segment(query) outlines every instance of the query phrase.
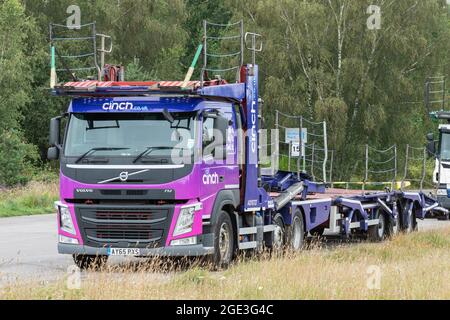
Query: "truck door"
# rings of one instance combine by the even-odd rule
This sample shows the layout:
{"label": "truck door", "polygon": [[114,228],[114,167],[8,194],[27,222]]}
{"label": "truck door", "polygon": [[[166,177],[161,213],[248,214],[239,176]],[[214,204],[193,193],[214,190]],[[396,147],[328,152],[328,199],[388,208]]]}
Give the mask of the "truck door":
{"label": "truck door", "polygon": [[[215,117],[204,117],[202,120],[202,168],[201,185],[202,195],[206,196],[214,194],[221,190],[230,189],[239,189],[239,169],[237,163],[237,146],[236,129],[235,125],[236,121],[231,104],[222,105],[206,110],[207,112],[216,113]],[[225,118],[227,128],[226,133],[222,135],[217,125],[218,117]]]}

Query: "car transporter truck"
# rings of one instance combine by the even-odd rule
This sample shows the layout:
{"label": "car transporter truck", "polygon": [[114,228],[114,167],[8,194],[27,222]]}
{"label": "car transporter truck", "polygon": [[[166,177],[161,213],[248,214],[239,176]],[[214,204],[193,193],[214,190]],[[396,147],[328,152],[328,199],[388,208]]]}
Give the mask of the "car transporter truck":
{"label": "car transporter truck", "polygon": [[[439,204],[421,192],[387,190],[380,192],[346,192],[328,188],[324,183],[316,182],[305,173],[274,170],[259,165],[261,118],[261,101],[258,96],[259,69],[255,62],[258,34],[242,32],[242,21],[239,25],[241,46],[238,58],[237,81],[230,83],[218,77],[211,80],[207,77],[208,65],[208,22],[204,22],[205,35],[185,81],[153,81],[131,82],[123,81],[123,69],[110,66],[108,72],[101,70],[98,79],[80,80],[55,84],[55,60],[59,55],[55,43],[60,39],[52,38],[52,93],[56,96],[67,96],[72,98],[66,113],[51,120],[48,158],[60,160],[60,200],[56,203],[58,223],[58,253],[73,255],[75,263],[82,268],[100,266],[110,255],[125,255],[141,257],[160,256],[208,256],[216,267],[226,267],[241,250],[253,250],[256,254],[264,248],[276,249],[284,247],[300,251],[308,234],[327,232],[348,237],[354,234],[363,235],[374,241],[379,241],[400,230],[413,231],[417,225],[416,219],[423,219],[427,213],[437,208]],[[201,52],[205,58],[200,81],[190,81],[193,67]],[[244,63],[244,49],[252,50],[253,62]]]}

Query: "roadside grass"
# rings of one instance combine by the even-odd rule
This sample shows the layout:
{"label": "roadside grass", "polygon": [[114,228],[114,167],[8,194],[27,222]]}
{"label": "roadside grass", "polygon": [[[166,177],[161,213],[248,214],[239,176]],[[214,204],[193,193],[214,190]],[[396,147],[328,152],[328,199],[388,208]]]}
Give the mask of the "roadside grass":
{"label": "roadside grass", "polygon": [[102,272],[87,271],[81,274],[81,285],[79,289],[68,289],[68,284],[73,280],[73,276],[69,276],[56,282],[42,284],[37,281],[29,283],[14,283],[4,288],[0,295],[2,299],[192,299],[368,299],[450,299],[450,228],[398,236],[384,243],[339,244],[335,245],[316,243],[299,254],[287,254],[281,257],[243,258],[225,271],[212,272],[193,263],[179,270],[162,267],[160,262],[145,260],[137,265],[131,264],[107,266]]}
{"label": "roadside grass", "polygon": [[32,181],[26,186],[0,190],[0,217],[8,217],[26,215],[46,214],[54,212],[53,204],[58,198],[59,189],[57,180],[51,180],[49,181]]}

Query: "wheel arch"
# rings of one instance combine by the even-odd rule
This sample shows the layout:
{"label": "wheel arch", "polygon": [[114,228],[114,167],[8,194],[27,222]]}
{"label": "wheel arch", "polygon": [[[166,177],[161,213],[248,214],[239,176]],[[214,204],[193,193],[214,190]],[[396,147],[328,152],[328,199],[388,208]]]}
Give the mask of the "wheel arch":
{"label": "wheel arch", "polygon": [[304,206],[297,206],[297,207],[294,211],[294,215],[297,208],[300,212],[300,213],[302,216],[304,231],[306,234],[310,231],[307,227],[307,223],[305,211],[303,207]]}
{"label": "wheel arch", "polygon": [[222,190],[217,193],[212,210],[211,214],[210,223],[212,232],[217,221],[219,213],[223,210],[229,214],[233,227],[233,231],[235,235],[235,246],[239,241],[238,226],[237,215],[234,213],[238,211],[240,202],[240,193],[238,189],[234,190]]}
{"label": "wheel arch", "polygon": [[211,219],[210,217],[211,224],[215,224],[217,220],[218,214],[221,210],[225,210],[231,217],[232,221],[237,220],[233,213],[234,212],[238,211],[240,200],[239,202],[240,197],[239,190],[222,190],[217,193],[212,210],[211,215]]}

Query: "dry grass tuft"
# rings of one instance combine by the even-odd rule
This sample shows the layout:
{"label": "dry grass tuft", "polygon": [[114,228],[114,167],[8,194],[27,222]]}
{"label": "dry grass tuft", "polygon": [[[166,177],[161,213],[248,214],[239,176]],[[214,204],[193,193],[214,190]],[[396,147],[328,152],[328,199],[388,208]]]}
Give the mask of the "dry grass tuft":
{"label": "dry grass tuft", "polygon": [[[240,257],[236,263],[226,271],[212,272],[197,262],[187,261],[183,262],[157,259],[109,267],[101,272],[87,272],[82,274],[81,288],[77,290],[68,289],[65,280],[46,285],[32,284],[17,284],[4,289],[2,298],[11,299],[450,299],[450,228],[399,236],[383,243],[365,243],[353,245],[316,245],[298,254],[289,253],[281,257]],[[379,269],[381,276],[378,289],[375,275]]]}

